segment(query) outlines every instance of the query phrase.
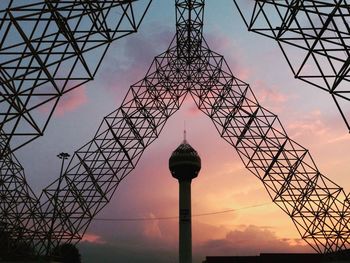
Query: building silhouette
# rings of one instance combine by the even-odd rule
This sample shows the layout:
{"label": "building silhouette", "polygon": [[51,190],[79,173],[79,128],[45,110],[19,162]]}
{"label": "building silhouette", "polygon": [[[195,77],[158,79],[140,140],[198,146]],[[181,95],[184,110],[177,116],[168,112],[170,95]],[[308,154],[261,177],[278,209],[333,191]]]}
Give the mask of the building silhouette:
{"label": "building silhouette", "polygon": [[207,256],[203,263],[350,263],[350,250],[345,250],[337,252],[325,254],[307,253],[262,253],[258,256]]}

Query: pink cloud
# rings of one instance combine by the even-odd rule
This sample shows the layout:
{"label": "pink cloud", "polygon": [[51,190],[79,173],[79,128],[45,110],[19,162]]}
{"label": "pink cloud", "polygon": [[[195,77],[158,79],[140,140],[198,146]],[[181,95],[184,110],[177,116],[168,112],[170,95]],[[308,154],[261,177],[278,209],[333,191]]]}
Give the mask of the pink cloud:
{"label": "pink cloud", "polygon": [[243,56],[244,53],[241,46],[234,40],[232,39],[226,34],[219,29],[214,32],[209,33],[207,37],[209,43],[209,47],[214,51],[224,56],[234,76],[238,77],[239,79],[244,80],[249,78],[251,74],[251,70],[244,63],[245,59]]}
{"label": "pink cloud", "polygon": [[256,88],[255,92],[257,97],[258,97],[259,103],[280,104],[284,103],[288,100],[288,96],[280,91],[279,92],[279,88],[275,86],[269,87],[267,85],[263,80],[257,80],[259,81],[255,81],[252,85],[254,89]]}
{"label": "pink cloud", "polygon": [[283,112],[288,111],[288,108],[291,103],[295,102],[298,97],[297,95],[289,91],[283,90],[280,86],[268,84],[263,80],[259,79],[254,81],[251,85],[251,87],[256,97],[259,104],[270,111],[278,115]]}
{"label": "pink cloud", "polygon": [[69,92],[62,95],[61,97],[51,101],[47,102],[38,108],[38,112],[42,114],[49,114],[54,105],[57,99],[59,101],[57,105],[53,114],[55,116],[61,117],[67,113],[73,112],[74,111],[88,102],[88,98],[86,94],[85,87],[81,86]]}
{"label": "pink cloud", "polygon": [[55,110],[54,115],[58,116],[62,116],[67,113],[75,111],[77,109],[83,105],[87,103],[88,100],[84,86],[82,86],[71,91],[62,96]]}
{"label": "pink cloud", "polygon": [[82,239],[82,242],[85,242],[97,244],[104,244],[107,242],[103,240],[101,236],[91,233],[85,233]]}
{"label": "pink cloud", "polygon": [[290,130],[293,135],[290,137],[294,138],[312,136],[312,137],[319,136],[326,136],[327,134],[330,130],[328,126],[325,122],[324,117],[320,111],[318,110],[314,110],[313,112],[307,113],[303,115],[298,119],[294,121],[289,122],[288,126],[288,130]]}
{"label": "pink cloud", "polygon": [[202,115],[202,113],[198,108],[191,96],[187,96],[182,106],[184,108],[186,108],[186,117],[192,118],[197,117],[199,116],[197,115]]}
{"label": "pink cloud", "polygon": [[143,234],[146,238],[151,239],[157,239],[162,238],[162,233],[159,224],[159,220],[157,220],[154,218],[156,218],[154,214],[153,213],[149,214],[149,218],[154,219],[156,220],[148,221],[146,221],[143,225]]}
{"label": "pink cloud", "polygon": [[328,140],[327,143],[336,143],[341,142],[348,141],[350,140],[350,136],[347,132],[346,134],[338,136],[336,136]]}

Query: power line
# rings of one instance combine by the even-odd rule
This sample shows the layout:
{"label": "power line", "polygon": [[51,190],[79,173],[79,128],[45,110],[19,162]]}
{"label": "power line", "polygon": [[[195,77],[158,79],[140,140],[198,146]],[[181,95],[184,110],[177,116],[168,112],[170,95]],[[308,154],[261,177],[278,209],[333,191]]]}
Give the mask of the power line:
{"label": "power line", "polygon": [[[109,222],[107,221],[114,222],[120,222],[139,221],[143,221],[164,220],[170,220],[179,219],[179,216],[169,216],[167,217],[158,217],[148,218],[144,217],[126,218],[95,218],[92,220],[97,221],[102,221]],[[219,214],[230,213],[243,210],[270,205],[271,205],[270,201],[269,203],[264,203],[256,205],[249,206],[233,209],[218,211],[203,213],[196,214],[192,215],[192,219],[194,217],[200,217],[214,215]]]}

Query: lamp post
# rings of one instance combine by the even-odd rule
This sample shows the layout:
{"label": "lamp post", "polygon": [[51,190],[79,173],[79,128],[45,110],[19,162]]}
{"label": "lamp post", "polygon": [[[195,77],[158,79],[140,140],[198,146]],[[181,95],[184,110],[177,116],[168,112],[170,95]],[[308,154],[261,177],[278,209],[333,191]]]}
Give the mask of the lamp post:
{"label": "lamp post", "polygon": [[54,233],[54,227],[57,213],[58,209],[58,194],[60,190],[62,180],[62,176],[64,165],[65,160],[69,158],[71,156],[67,153],[62,152],[58,154],[57,157],[62,160],[61,165],[60,174],[58,183],[57,188],[54,195],[53,201],[54,205],[52,215],[50,229],[49,233],[48,242],[46,253],[47,256],[49,256],[51,252],[52,246],[52,236]]}

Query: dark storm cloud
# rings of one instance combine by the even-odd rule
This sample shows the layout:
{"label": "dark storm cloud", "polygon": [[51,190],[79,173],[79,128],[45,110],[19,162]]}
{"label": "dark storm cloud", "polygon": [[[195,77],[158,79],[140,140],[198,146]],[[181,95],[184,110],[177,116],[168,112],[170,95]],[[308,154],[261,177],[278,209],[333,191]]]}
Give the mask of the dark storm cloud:
{"label": "dark storm cloud", "polygon": [[127,90],[131,85],[144,77],[154,57],[164,52],[169,45],[174,33],[168,27],[158,27],[157,30],[154,30],[147,34],[142,34],[143,30],[140,33],[121,40],[121,42],[116,44],[110,48],[99,77],[103,87],[108,91],[120,96],[120,93],[115,91],[122,90]]}

